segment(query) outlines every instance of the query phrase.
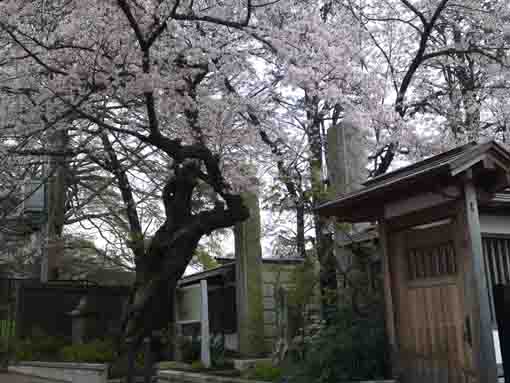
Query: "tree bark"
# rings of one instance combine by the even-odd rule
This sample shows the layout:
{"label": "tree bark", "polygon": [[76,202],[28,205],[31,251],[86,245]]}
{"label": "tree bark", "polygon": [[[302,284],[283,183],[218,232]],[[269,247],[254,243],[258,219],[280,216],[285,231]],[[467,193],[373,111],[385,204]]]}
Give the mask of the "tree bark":
{"label": "tree bark", "polygon": [[202,236],[220,228],[229,227],[248,218],[249,210],[244,206],[241,196],[222,192],[226,205],[219,203],[212,209],[193,214],[191,209],[192,194],[200,179],[204,177],[197,161],[186,161],[176,168],[175,175],[167,183],[164,189],[162,198],[165,206],[166,220],[154,235],[148,248],[137,258],[136,271],[137,276],[126,314],[123,319],[122,332],[123,342],[119,342],[119,353],[123,354],[122,345],[126,340],[134,350],[140,349],[143,339],[152,336],[153,331],[166,329],[172,320],[171,302],[178,282],[192,258]]}

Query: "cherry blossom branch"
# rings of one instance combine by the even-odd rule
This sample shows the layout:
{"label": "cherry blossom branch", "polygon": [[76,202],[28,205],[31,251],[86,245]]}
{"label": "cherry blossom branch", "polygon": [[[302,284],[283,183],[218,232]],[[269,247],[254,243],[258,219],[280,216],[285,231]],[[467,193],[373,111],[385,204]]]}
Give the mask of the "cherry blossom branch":
{"label": "cherry blossom branch", "polygon": [[[404,117],[406,110],[403,104],[405,95],[410,85],[415,73],[423,61],[423,57],[427,46],[430,35],[439,16],[447,4],[449,0],[441,0],[441,1],[436,8],[429,22],[426,20],[421,12],[417,12],[424,25],[424,29],[420,41],[418,49],[402,81],[395,103],[395,109],[400,116]],[[400,0],[410,9],[415,8],[406,0]]]}
{"label": "cherry blossom branch", "polygon": [[[494,55],[493,55],[479,47],[474,47],[467,49],[460,49],[450,48],[434,52],[429,53],[422,56],[422,61],[424,61],[437,57],[451,55],[457,55],[470,54],[477,53],[493,60],[493,61],[500,62],[504,64],[501,59]],[[500,49],[498,48],[488,48],[491,49]]]}
{"label": "cherry blossom branch", "polygon": [[41,60],[37,54],[33,52],[24,45],[16,36],[10,29],[9,27],[4,24],[5,23],[0,22],[0,28],[9,34],[9,35],[14,41],[17,44],[33,59],[40,65],[50,72],[56,74],[67,75],[67,72],[61,70],[53,67]]}
{"label": "cherry blossom branch", "polygon": [[247,0],[247,9],[246,14],[244,20],[237,22],[210,16],[206,15],[202,16],[198,16],[191,11],[190,13],[186,14],[181,14],[177,13],[179,1],[177,1],[173,8],[171,12],[171,18],[178,20],[197,21],[211,23],[225,26],[237,29],[243,29],[248,26],[251,18],[252,12],[252,0]]}
{"label": "cherry blossom branch", "polygon": [[133,15],[129,6],[125,0],[116,0],[119,6],[125,15],[130,25],[134,32],[141,49],[144,51],[147,49],[147,45],[140,28]]}
{"label": "cherry blossom branch", "polygon": [[428,23],[426,18],[423,13],[418,10],[414,5],[407,0],[400,0],[407,8],[413,12],[416,16],[420,18],[421,21],[424,26]]}
{"label": "cherry blossom branch", "polygon": [[117,179],[117,183],[123,199],[129,223],[129,227],[131,236],[129,243],[129,247],[132,249],[136,259],[139,257],[143,256],[144,248],[142,230],[131,185],[128,178],[125,170],[121,164],[113,147],[106,133],[102,132],[100,135],[105,150],[109,158],[108,161],[110,169]]}

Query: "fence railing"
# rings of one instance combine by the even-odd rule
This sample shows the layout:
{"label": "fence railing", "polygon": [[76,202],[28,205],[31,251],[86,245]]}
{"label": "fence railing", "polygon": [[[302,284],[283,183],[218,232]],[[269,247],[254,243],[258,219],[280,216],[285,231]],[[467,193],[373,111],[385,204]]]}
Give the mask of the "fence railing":
{"label": "fence railing", "polygon": [[17,278],[0,278],[0,340],[27,335],[36,327],[41,329],[49,335],[56,336],[64,335],[71,336],[71,318],[68,314],[76,308],[82,297],[87,296],[96,302],[98,314],[98,331],[109,329],[116,326],[116,321],[120,320],[121,312],[125,299],[129,294],[129,287],[112,287],[100,286],[97,282],[86,280],[55,280],[42,283],[37,279]]}

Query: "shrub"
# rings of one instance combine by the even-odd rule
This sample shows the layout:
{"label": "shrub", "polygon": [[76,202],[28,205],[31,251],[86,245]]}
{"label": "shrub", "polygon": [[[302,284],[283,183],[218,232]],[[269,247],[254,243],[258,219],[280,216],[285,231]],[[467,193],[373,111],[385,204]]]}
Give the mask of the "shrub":
{"label": "shrub", "polygon": [[307,347],[304,360],[293,360],[287,361],[286,371],[293,375],[291,382],[316,383],[329,383],[345,381],[378,379],[384,376],[386,368],[386,342],[382,310],[378,310],[368,317],[358,317],[350,307],[345,307],[340,309],[330,324],[320,330]]}
{"label": "shrub", "polygon": [[16,360],[30,360],[51,361],[57,359],[60,350],[66,343],[63,338],[48,336],[44,331],[39,328],[34,328],[30,337],[16,341],[13,347],[15,351]]}
{"label": "shrub", "polygon": [[1,355],[7,352],[7,341],[3,338],[0,337],[0,355]]}
{"label": "shrub", "polygon": [[214,368],[221,368],[228,367],[230,365],[226,359],[226,350],[224,346],[224,337],[220,335],[216,335],[211,338],[210,349],[211,363]]}
{"label": "shrub", "polygon": [[0,322],[0,338],[4,339],[4,340],[12,334],[15,334],[16,328],[16,322],[13,320],[5,319],[1,319]]}
{"label": "shrub", "polygon": [[191,369],[195,371],[200,371],[205,369],[205,367],[201,361],[197,360],[191,363]]}
{"label": "shrub", "polygon": [[60,351],[59,355],[61,360],[67,362],[103,363],[107,363],[112,362],[115,358],[115,351],[113,342],[104,340],[95,340],[85,344],[65,346]]}
{"label": "shrub", "polygon": [[256,380],[273,382],[278,381],[282,378],[282,371],[280,367],[275,366],[270,362],[257,362],[254,367],[250,368],[243,372],[243,377],[247,379],[251,379]]}

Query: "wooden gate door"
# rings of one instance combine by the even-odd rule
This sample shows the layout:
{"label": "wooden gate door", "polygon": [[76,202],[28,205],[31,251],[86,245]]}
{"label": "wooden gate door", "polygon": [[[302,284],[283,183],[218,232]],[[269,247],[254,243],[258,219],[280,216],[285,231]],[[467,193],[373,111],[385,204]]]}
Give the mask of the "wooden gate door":
{"label": "wooden gate door", "polygon": [[436,227],[411,229],[392,235],[392,279],[394,295],[396,299],[396,324],[399,342],[399,358],[403,381],[407,383],[461,383],[474,382],[471,356],[465,345],[463,295],[463,286],[459,273],[461,257],[456,254],[452,226],[449,222]]}

